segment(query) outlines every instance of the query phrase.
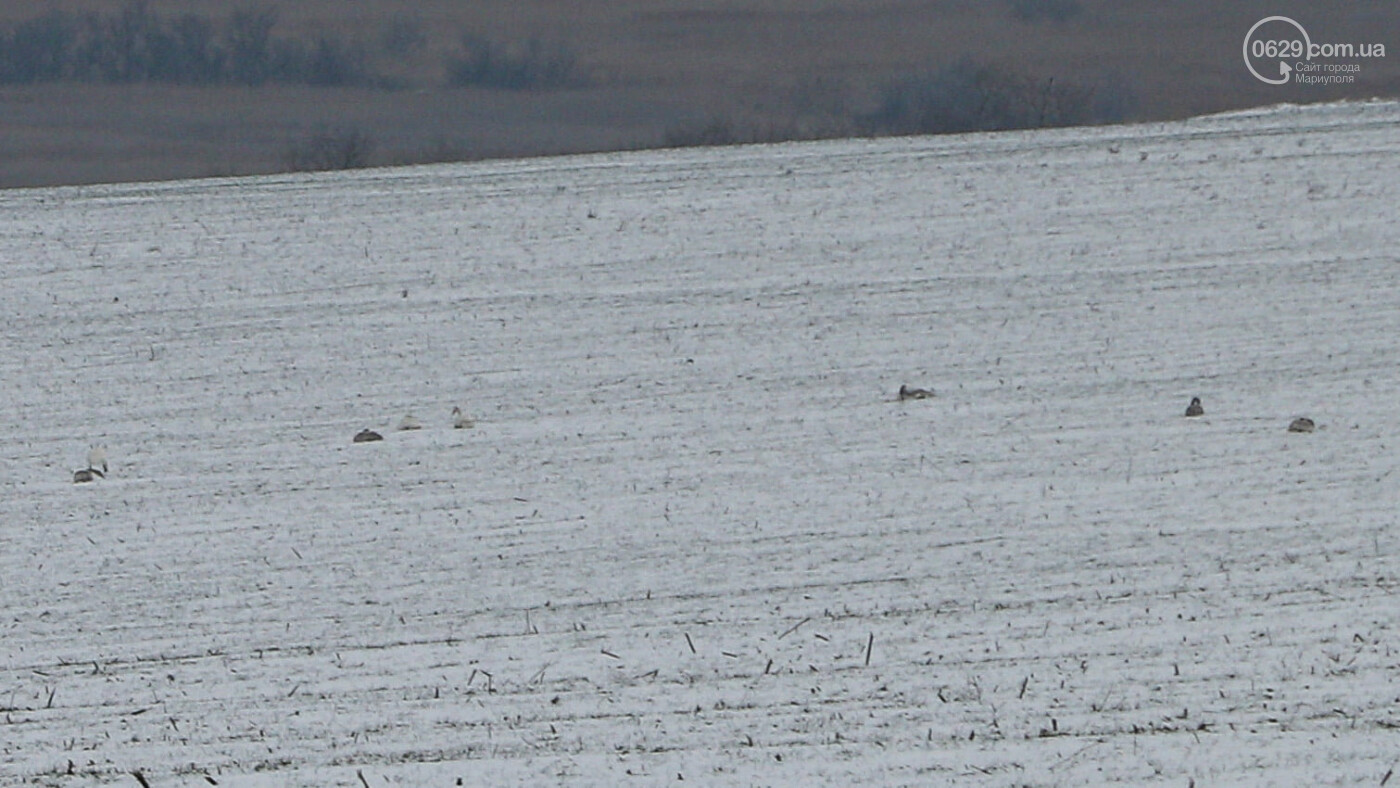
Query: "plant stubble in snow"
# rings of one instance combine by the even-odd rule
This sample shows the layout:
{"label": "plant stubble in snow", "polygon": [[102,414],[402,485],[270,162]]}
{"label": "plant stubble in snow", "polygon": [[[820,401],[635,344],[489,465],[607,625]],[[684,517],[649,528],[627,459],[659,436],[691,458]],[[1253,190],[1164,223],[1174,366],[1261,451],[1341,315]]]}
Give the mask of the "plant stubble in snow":
{"label": "plant stubble in snow", "polygon": [[[1244,113],[1169,125],[620,155],[277,178],[2,193],[5,443],[0,501],[0,782],[75,785],[114,783],[264,785],[628,784],[1127,784],[1379,783],[1394,765],[1397,412],[1397,107],[1375,103]],[[69,476],[92,444],[108,447],[108,478],[75,486]],[[927,402],[894,401],[907,380],[937,390]],[[472,402],[475,429],[453,430],[452,406]],[[1318,419],[1312,435],[1283,429],[1299,411]],[[1179,403],[1199,394],[1211,407],[1185,420]],[[362,427],[386,439],[352,446]],[[423,429],[393,429],[411,411]]]}

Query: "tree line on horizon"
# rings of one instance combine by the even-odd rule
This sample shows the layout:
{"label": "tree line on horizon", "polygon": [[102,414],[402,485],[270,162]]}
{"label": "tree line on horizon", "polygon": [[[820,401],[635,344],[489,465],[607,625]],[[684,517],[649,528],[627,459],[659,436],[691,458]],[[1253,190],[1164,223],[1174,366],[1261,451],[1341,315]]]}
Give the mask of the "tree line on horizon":
{"label": "tree line on horizon", "polygon": [[[297,37],[278,32],[279,13],[272,7],[239,7],[218,19],[196,13],[163,14],[150,9],[145,0],[129,0],[114,11],[76,14],[57,9],[0,27],[0,86],[69,82],[109,84],[156,83],[203,86],[287,84],[388,89],[411,87],[409,80],[383,67],[412,61],[428,39],[420,21],[406,15],[387,18],[375,35],[350,38],[328,31]],[[1034,75],[993,63],[965,58],[934,69],[895,74],[868,86],[873,101],[858,107],[841,99],[842,85],[815,85],[797,100],[792,118],[751,122],[721,114],[678,121],[665,131],[662,143],[669,146],[718,145],[809,138],[954,133],[1120,122],[1136,112],[1135,92],[1122,84],[1085,85]],[[593,73],[567,42],[496,39],[475,31],[461,31],[457,49],[443,56],[441,85],[515,91],[569,89],[589,86]],[[341,169],[369,165],[377,140],[359,128],[317,129],[283,155],[288,169]],[[1077,0],[1003,0],[1013,17],[1037,24],[1065,24],[1080,13]]]}
{"label": "tree line on horizon", "polygon": [[[301,38],[278,34],[278,11],[271,7],[241,7],[218,20],[192,12],[168,16],[151,10],[143,0],[130,0],[114,12],[74,14],[55,9],[0,29],[0,84],[19,85],[65,81],[91,83],[149,83],[258,86],[271,83],[392,88],[405,87],[405,81],[378,67],[381,58],[404,59],[425,45],[427,37],[420,22],[403,16],[387,20],[372,41],[324,32]],[[578,86],[587,82],[571,48],[564,44],[536,39],[503,43],[475,33],[463,32],[458,51],[446,57],[442,65],[444,83],[451,86],[478,86],[511,90],[532,90]]]}
{"label": "tree line on horizon", "polygon": [[190,12],[169,18],[148,9],[144,2],[133,1],[111,14],[92,13],[77,16],[57,9],[19,22],[0,34],[0,84],[27,84],[62,81],[114,83],[154,82],[199,85],[222,84],[259,85],[274,81],[324,85],[358,84],[368,79],[365,54],[359,47],[327,34],[310,41],[273,35],[278,16],[273,9],[237,9],[217,23],[208,17]]}

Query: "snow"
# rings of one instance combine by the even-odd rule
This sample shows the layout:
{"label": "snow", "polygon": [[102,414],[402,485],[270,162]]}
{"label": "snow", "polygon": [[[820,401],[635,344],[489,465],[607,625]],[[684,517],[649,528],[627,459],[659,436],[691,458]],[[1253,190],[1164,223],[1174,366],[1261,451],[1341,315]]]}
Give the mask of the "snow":
{"label": "snow", "polygon": [[[1278,108],[1160,125],[637,153],[309,175],[0,192],[0,387],[0,784],[116,784],[256,786],[509,785],[1380,785],[1396,764],[1394,728],[1400,726],[1395,391],[1400,385],[1399,105],[1378,103]],[[90,446],[106,446],[111,474],[88,485],[71,483]],[[896,402],[900,384],[934,389],[935,399]],[[456,404],[478,419],[472,431],[451,428]],[[1312,435],[1286,432],[1302,414],[1319,423]],[[1183,418],[1191,396],[1203,398],[1204,417]],[[424,429],[392,430],[411,411]],[[386,440],[351,444],[366,426]]]}

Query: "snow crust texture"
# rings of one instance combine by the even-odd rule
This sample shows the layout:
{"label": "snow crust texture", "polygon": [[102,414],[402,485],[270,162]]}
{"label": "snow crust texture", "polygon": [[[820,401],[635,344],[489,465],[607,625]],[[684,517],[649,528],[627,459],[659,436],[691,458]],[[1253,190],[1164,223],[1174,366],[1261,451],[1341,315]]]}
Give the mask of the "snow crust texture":
{"label": "snow crust texture", "polygon": [[[1400,368],[1400,107],[1380,103],[1272,110],[1137,127],[641,153],[321,175],[0,192],[0,779],[0,784],[82,785],[229,786],[672,785],[1377,785],[1395,769],[1400,721],[1397,492]],[[105,446],[110,473],[86,485],[71,482],[92,447]],[[472,430],[451,428],[456,405],[477,419]],[[1314,433],[1287,432],[1300,415],[1316,420]],[[904,384],[936,396],[897,401]],[[367,427],[384,441],[351,443]],[[423,429],[394,429],[411,412]],[[1182,416],[1197,395],[1205,416]]]}

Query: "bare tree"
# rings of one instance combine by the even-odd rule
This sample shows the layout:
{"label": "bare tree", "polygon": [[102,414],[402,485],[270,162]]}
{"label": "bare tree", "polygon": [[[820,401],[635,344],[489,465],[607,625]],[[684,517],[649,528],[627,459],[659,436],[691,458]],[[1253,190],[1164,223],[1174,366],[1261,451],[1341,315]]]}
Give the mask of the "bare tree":
{"label": "bare tree", "polygon": [[293,171],[315,171],[353,169],[369,166],[370,159],[375,147],[374,139],[365,132],[354,127],[333,130],[325,128],[314,129],[307,138],[289,147],[285,156],[285,166]]}

